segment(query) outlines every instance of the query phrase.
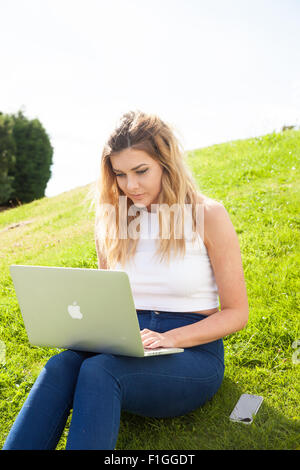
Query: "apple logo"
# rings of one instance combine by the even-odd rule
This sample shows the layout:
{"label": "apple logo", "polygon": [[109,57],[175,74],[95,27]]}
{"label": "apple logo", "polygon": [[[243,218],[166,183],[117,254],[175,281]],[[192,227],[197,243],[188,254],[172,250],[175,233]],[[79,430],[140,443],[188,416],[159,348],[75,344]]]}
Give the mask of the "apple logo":
{"label": "apple logo", "polygon": [[73,305],[69,305],[68,308],[68,312],[73,319],[81,319],[83,318],[83,314],[80,311],[80,306],[75,302],[73,302]]}

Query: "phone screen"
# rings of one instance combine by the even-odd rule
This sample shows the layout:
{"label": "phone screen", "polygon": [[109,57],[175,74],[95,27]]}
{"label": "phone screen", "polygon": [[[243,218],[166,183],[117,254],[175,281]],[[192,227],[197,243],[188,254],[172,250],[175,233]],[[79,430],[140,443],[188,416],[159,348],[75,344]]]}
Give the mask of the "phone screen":
{"label": "phone screen", "polygon": [[241,422],[245,424],[249,424],[253,422],[253,417],[257,412],[263,400],[263,397],[256,395],[246,394],[242,394],[232,412],[229,418],[233,421]]}

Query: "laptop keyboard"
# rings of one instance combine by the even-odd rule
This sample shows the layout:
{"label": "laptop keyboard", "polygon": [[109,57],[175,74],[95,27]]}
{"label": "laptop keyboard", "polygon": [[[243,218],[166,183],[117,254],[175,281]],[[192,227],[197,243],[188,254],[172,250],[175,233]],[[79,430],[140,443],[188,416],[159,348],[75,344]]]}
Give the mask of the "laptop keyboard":
{"label": "laptop keyboard", "polygon": [[172,348],[159,347],[157,348],[144,348],[144,351],[146,352],[157,351],[155,352],[165,351],[169,349],[174,349]]}

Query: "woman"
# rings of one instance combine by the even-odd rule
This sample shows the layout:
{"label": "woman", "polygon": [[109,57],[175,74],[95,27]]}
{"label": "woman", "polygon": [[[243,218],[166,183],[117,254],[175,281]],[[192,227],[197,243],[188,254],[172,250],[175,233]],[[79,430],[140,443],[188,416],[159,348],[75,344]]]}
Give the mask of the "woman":
{"label": "woman", "polygon": [[224,205],[198,192],[172,127],[156,116],[137,111],[124,114],[103,149],[97,199],[95,233],[99,269],[121,269],[127,272],[130,280],[144,346],[148,348],[167,347],[184,347],[184,352],[167,355],[142,358],[90,353],[68,350],[51,357],[36,381],[7,438],[3,449],[55,449],[72,407],[73,411],[66,449],[112,449],[116,446],[122,409],[139,415],[157,417],[172,417],[185,414],[201,406],[213,397],[221,385],[224,373],[224,351],[222,338],[245,327],[248,319],[248,304],[238,238]]}

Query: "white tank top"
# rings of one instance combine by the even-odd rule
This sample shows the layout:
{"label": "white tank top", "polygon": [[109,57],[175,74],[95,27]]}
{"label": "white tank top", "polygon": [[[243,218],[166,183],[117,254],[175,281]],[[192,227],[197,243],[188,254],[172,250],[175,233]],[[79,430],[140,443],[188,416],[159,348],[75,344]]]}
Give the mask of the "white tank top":
{"label": "white tank top", "polygon": [[186,253],[184,258],[180,255],[170,259],[169,263],[160,261],[155,255],[159,234],[159,223],[157,213],[141,210],[140,235],[135,256],[126,262],[124,269],[119,262],[114,269],[125,271],[129,277],[136,309],[147,310],[155,310],[181,312],[199,311],[218,307],[218,291],[210,260],[200,234],[197,235],[197,240],[193,242],[190,235],[186,236],[189,229],[185,224],[186,248]]}

